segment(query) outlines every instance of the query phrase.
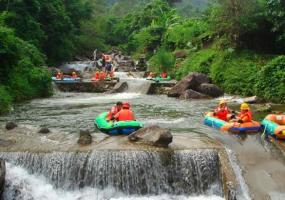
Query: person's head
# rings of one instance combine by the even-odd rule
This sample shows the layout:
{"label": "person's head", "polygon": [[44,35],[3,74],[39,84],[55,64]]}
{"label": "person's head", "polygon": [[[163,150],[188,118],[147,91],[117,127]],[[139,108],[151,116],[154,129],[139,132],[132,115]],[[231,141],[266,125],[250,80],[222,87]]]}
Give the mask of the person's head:
{"label": "person's head", "polygon": [[124,102],[122,107],[124,108],[122,109],[130,109],[130,105],[129,102]]}
{"label": "person's head", "polygon": [[73,70],[72,75],[76,75],[76,72],[74,71]]}
{"label": "person's head", "polygon": [[250,110],[249,105],[246,103],[242,103],[240,108],[241,112],[248,112],[246,111]]}
{"label": "person's head", "polygon": [[123,105],[124,104],[120,101],[116,103],[116,106],[121,109]]}
{"label": "person's head", "polygon": [[225,107],[227,104],[228,103],[224,100],[221,100],[219,103],[219,107]]}

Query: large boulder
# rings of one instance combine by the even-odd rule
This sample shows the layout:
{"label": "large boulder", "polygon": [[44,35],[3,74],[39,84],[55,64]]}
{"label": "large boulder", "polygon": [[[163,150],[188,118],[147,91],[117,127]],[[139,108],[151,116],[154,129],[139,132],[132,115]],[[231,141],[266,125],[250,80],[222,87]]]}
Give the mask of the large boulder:
{"label": "large boulder", "polygon": [[207,95],[211,97],[218,97],[223,95],[224,93],[222,89],[221,89],[217,86],[213,84],[205,83],[201,84],[197,89],[197,91],[203,94]]}
{"label": "large boulder", "polygon": [[210,97],[206,95],[205,95],[191,89],[189,89],[187,90],[178,98],[186,100],[187,99],[206,99]]}
{"label": "large boulder", "polygon": [[5,180],[6,170],[5,161],[1,159],[0,160],[0,200],[1,198],[4,190],[5,184]]}
{"label": "large boulder", "polygon": [[14,122],[7,122],[5,127],[7,130],[11,130],[17,127],[17,124]]}
{"label": "large boulder", "polygon": [[120,82],[115,85],[115,87],[108,93],[122,93],[128,89],[128,83],[126,82]]}
{"label": "large boulder", "polygon": [[264,103],[264,100],[261,98],[257,96],[251,96],[253,97],[248,97],[243,99],[243,102],[250,104],[260,103]]}
{"label": "large boulder", "polygon": [[80,130],[80,136],[77,143],[81,145],[88,145],[92,143],[92,137],[89,131],[90,130]]}
{"label": "large boulder", "polygon": [[194,72],[185,77],[184,79],[180,81],[169,91],[168,96],[171,97],[178,97],[180,96],[188,89],[196,90],[202,83],[209,83],[210,81],[207,75],[200,73]]}
{"label": "large boulder", "polygon": [[161,128],[160,127],[155,125],[156,126],[151,126],[144,128],[140,129],[137,131],[128,136],[128,139],[132,142],[137,142],[155,146],[162,147],[167,147],[172,141],[173,137],[169,130]]}

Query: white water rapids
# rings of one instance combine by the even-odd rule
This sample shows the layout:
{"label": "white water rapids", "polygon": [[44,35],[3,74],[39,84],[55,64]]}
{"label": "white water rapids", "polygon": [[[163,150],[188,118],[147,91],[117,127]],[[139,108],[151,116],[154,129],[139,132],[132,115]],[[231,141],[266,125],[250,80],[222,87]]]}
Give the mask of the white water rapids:
{"label": "white water rapids", "polygon": [[7,163],[6,186],[4,194],[4,199],[7,200],[13,199],[14,200],[223,200],[223,198],[216,196],[172,196],[168,194],[164,194],[159,196],[145,196],[141,197],[133,195],[134,196],[127,196],[122,193],[118,192],[112,188],[106,188],[103,190],[92,188],[85,188],[81,190],[69,191],[54,188],[51,184],[47,182],[46,178],[42,176],[38,176],[30,174],[24,169],[20,167]]}

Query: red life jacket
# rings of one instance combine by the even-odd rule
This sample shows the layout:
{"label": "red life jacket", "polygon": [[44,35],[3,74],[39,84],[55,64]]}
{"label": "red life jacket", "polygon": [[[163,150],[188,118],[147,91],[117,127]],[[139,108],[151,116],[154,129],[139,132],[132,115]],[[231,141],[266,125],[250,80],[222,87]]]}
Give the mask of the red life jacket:
{"label": "red life jacket", "polygon": [[167,78],[167,72],[166,74],[165,72],[161,74],[161,78]]}
{"label": "red life jacket", "polygon": [[218,108],[217,107],[215,111],[217,118],[218,118],[222,120],[227,121],[227,116],[230,112],[228,108],[228,107],[223,108],[223,109],[219,107]]}
{"label": "red life jacket", "polygon": [[131,121],[135,120],[135,118],[133,112],[127,109],[124,109],[122,110],[118,113],[116,117],[117,117],[117,121]]}

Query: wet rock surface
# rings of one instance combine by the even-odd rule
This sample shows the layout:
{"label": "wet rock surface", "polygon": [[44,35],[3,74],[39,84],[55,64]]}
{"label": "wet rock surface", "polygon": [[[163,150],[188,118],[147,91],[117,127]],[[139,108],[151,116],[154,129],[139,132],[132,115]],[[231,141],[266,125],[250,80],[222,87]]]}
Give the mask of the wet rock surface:
{"label": "wet rock surface", "polygon": [[180,81],[172,88],[168,94],[169,97],[178,97],[182,95],[187,89],[191,89],[196,90],[199,85],[203,83],[209,83],[210,81],[207,75],[200,73],[192,73],[190,74]]}
{"label": "wet rock surface", "polygon": [[205,83],[201,84],[197,89],[197,91],[201,93],[215,98],[216,97],[222,96],[224,93],[222,89],[221,89],[217,86],[213,84]]}
{"label": "wet rock surface", "polygon": [[0,199],[2,199],[1,196],[2,198],[2,194],[4,190],[5,184],[5,182],[6,168],[5,161],[1,159],[0,160]]}
{"label": "wet rock surface", "polygon": [[128,85],[127,82],[120,82],[116,84],[114,88],[110,91],[107,93],[121,93],[127,90],[128,89]]}
{"label": "wet rock surface", "polygon": [[78,82],[70,83],[60,82],[56,82],[56,85],[59,90],[59,91],[66,92],[82,92],[97,93],[101,93],[109,91],[111,91],[117,83],[117,81],[101,81],[93,82],[90,81],[86,82]]}
{"label": "wet rock surface", "polygon": [[211,98],[208,96],[198,92],[191,89],[189,89],[187,90],[178,98],[186,100],[187,99],[200,99]]}
{"label": "wet rock surface", "polygon": [[40,127],[39,133],[46,134],[50,133],[51,132],[48,128],[44,127],[42,127],[41,129]]}
{"label": "wet rock surface", "polygon": [[88,145],[92,143],[92,137],[89,131],[90,130],[80,130],[80,136],[78,140],[78,144],[83,145]]}
{"label": "wet rock surface", "polygon": [[172,142],[173,138],[173,137],[170,131],[166,129],[161,128],[158,126],[151,126],[144,128],[140,129],[127,137],[132,142],[138,142],[147,144],[155,146],[164,147],[168,147],[168,145]]}
{"label": "wet rock surface", "polygon": [[218,97],[224,94],[224,92],[217,86],[213,84],[210,84],[210,80],[208,76],[204,74],[200,73],[194,72],[185,77],[184,79],[180,81],[168,92],[168,96],[171,97],[178,97],[181,99],[200,99],[212,97]]}
{"label": "wet rock surface", "polygon": [[14,122],[7,122],[5,126],[5,127],[7,130],[11,130],[17,127],[17,124]]}
{"label": "wet rock surface", "polygon": [[263,99],[257,96],[251,96],[253,97],[248,97],[243,99],[243,102],[250,104],[263,103],[265,102]]}

